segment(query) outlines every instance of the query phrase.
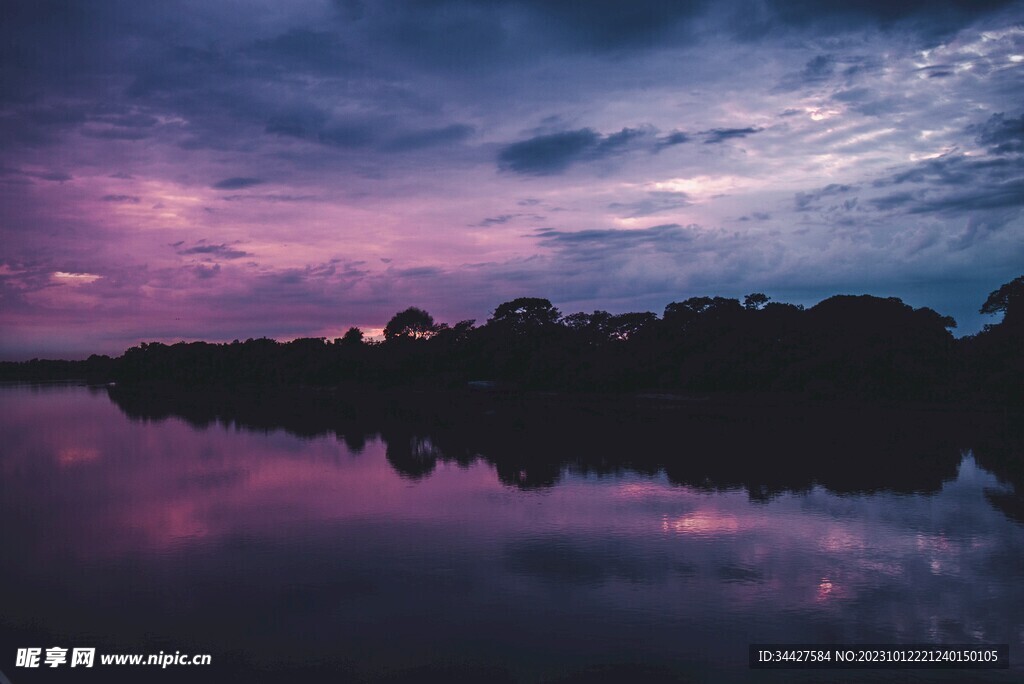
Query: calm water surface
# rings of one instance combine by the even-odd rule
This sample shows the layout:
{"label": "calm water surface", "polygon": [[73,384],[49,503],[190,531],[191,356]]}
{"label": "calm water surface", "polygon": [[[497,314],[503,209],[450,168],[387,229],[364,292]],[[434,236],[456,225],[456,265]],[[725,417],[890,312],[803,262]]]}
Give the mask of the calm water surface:
{"label": "calm water surface", "polygon": [[[963,681],[964,672],[753,672],[747,669],[747,644],[754,642],[881,642],[1010,643],[1012,670],[970,673],[983,681],[1022,681],[1024,666],[1024,528],[990,503],[1010,487],[977,465],[969,450],[938,489],[927,494],[877,491],[838,495],[818,485],[754,498],[743,488],[712,488],[674,484],[663,471],[642,473],[624,468],[601,476],[565,466],[550,487],[513,487],[485,458],[440,459],[429,435],[413,435],[407,451],[428,464],[419,471],[397,468],[380,436],[346,440],[334,434],[303,438],[282,430],[246,430],[226,420],[199,427],[180,418],[132,420],[102,391],[79,388],[0,387],[0,668],[11,681],[207,681],[580,681],[648,678],[657,681]],[[99,651],[211,653],[215,664],[207,671],[28,670],[14,667],[16,647],[95,646]]]}

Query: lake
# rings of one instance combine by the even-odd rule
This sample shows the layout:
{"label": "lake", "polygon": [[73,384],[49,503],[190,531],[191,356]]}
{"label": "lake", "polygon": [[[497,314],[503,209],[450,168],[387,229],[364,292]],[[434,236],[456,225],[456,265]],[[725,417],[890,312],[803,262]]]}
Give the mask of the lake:
{"label": "lake", "polygon": [[[743,412],[654,402],[560,407],[558,398],[362,399],[276,397],[252,390],[172,396],[70,386],[0,387],[0,669],[12,682],[203,681],[685,681],[704,682],[877,681],[1022,681],[1024,673],[1024,526],[1011,475],[993,473],[1022,455],[1016,437],[1003,437],[999,415],[960,421],[926,412],[897,418],[884,411],[834,416],[809,410]],[[748,666],[749,643],[1010,644],[1010,670],[753,671]],[[17,667],[18,648],[93,647],[98,654],[209,653],[210,666],[139,666]]]}

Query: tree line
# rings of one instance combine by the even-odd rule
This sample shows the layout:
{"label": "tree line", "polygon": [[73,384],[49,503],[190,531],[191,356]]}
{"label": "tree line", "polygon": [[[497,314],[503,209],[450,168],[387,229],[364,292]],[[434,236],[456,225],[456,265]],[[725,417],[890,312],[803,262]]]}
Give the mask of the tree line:
{"label": "tree line", "polygon": [[650,311],[614,314],[604,311],[563,315],[547,298],[522,297],[500,304],[482,325],[470,319],[451,324],[436,322],[427,311],[413,306],[395,314],[384,328],[383,342],[368,341],[360,329],[351,327],[340,339],[302,338],[285,343],[265,338],[227,343],[144,343],[126,350],[120,357],[93,356],[85,361],[36,361],[0,364],[0,379],[38,380],[75,377],[122,384],[348,386],[354,389],[405,388],[475,388],[595,392],[666,392],[708,395],[789,395],[818,399],[851,398],[1024,404],[1024,279],[1023,275],[991,292],[980,312],[1003,317],[974,336],[957,339],[950,332],[956,321],[929,308],[914,308],[894,297],[836,295],[808,308],[774,301],[760,292],[743,298],[695,297],[668,304],[660,317]]}

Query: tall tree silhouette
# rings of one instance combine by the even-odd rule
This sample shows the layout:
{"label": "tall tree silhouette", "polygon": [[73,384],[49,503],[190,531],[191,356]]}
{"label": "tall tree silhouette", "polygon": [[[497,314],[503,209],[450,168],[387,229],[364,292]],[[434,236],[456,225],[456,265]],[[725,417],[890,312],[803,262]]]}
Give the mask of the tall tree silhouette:
{"label": "tall tree silhouette", "polygon": [[1024,327],[1024,276],[1020,276],[1005,284],[990,294],[980,309],[980,313],[987,314],[1003,314],[1002,325],[1016,330]]}
{"label": "tall tree silhouette", "polygon": [[555,325],[559,321],[560,313],[547,298],[522,297],[503,303],[497,307],[488,323],[508,328],[515,332],[525,332],[542,327]]}
{"label": "tall tree silhouette", "polygon": [[385,327],[383,333],[386,340],[415,339],[426,339],[432,336],[436,331],[434,320],[432,316],[424,310],[416,307],[409,307],[393,316]]}

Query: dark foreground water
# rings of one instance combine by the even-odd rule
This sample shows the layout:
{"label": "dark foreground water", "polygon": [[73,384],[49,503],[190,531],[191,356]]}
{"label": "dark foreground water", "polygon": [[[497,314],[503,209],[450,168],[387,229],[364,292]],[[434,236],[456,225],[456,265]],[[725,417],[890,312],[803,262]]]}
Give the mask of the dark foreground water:
{"label": "dark foreground water", "polygon": [[[37,681],[628,681],[1021,681],[1024,676],[1024,531],[1012,485],[982,467],[969,431],[944,431],[948,417],[880,425],[871,416],[840,419],[794,414],[743,419],[652,405],[556,412],[471,399],[469,408],[404,409],[399,403],[356,410],[318,397],[309,402],[189,397],[118,396],[78,387],[0,387],[0,669],[13,684]],[[747,645],[759,642],[1010,644],[1011,670],[983,672],[888,671],[766,672],[747,669]],[[95,647],[98,653],[210,653],[210,667],[117,666],[17,668],[18,648]],[[986,436],[995,463],[1013,462],[1019,445]]]}

